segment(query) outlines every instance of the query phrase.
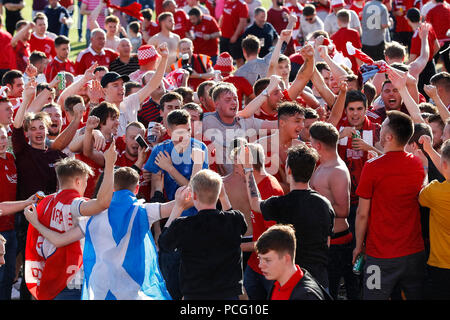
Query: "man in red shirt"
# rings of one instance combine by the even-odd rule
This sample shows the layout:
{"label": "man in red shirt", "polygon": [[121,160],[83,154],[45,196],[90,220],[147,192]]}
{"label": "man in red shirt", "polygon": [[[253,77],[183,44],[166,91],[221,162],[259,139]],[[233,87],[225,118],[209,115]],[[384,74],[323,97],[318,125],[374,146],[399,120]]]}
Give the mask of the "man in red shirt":
{"label": "man in red shirt", "polygon": [[163,2],[163,12],[170,12],[173,14],[174,24],[172,32],[180,36],[180,40],[186,37],[186,33],[189,32],[189,19],[186,13],[181,9],[177,8],[177,3],[173,0],[167,0]]}
{"label": "man in red shirt", "polygon": [[[284,0],[272,0],[272,6],[267,12],[267,22],[271,24],[275,29],[280,36],[281,32],[287,28],[289,21],[290,10],[284,6]],[[284,54],[288,56],[294,53],[295,51],[294,47],[294,43],[291,38],[289,42]]]}
{"label": "man in red shirt", "polygon": [[433,28],[431,24],[421,23],[421,16],[420,11],[416,8],[412,8],[407,11],[406,20],[414,32],[411,41],[411,45],[409,55],[409,64],[420,56],[422,44],[422,39],[424,32],[422,29],[427,28],[425,31],[427,35],[429,50],[429,58],[425,67],[419,76],[418,87],[419,91],[428,99],[428,97],[424,91],[423,88],[425,84],[429,84],[431,78],[436,72],[434,60],[434,56],[438,53],[440,46]]}
{"label": "man in red shirt", "polygon": [[213,64],[215,62],[219,53],[219,39],[221,35],[220,29],[215,19],[211,16],[202,14],[201,10],[197,7],[193,7],[188,13],[191,26],[191,30],[193,33],[193,39],[194,49],[194,53],[207,55],[211,57]]}
{"label": "man in red shirt", "polygon": [[141,135],[145,140],[145,127],[139,122],[130,122],[127,126],[124,141],[125,139],[125,148],[118,156],[115,165],[120,167],[124,166],[131,167],[139,173],[140,177],[138,197],[147,199],[145,200],[150,202],[150,182],[145,181],[143,175],[142,170],[150,154],[149,152],[144,149],[140,148],[138,144],[135,139],[137,135]]}
{"label": "man in red shirt", "polygon": [[109,64],[117,58],[119,54],[111,49],[105,48],[106,37],[105,32],[101,29],[93,29],[91,35],[90,46],[86,49],[82,51],[78,54],[77,59],[75,65],[75,74],[78,75],[82,74],[92,65],[97,62],[99,66],[104,66],[109,67]]}
{"label": "man in red shirt", "polygon": [[11,45],[14,50],[16,59],[16,66],[19,71],[24,72],[26,68],[29,63],[30,49],[29,43],[34,26],[34,22],[27,22],[24,20],[20,20],[16,25],[16,33],[11,40]]}
{"label": "man in red shirt", "polygon": [[48,25],[47,17],[42,13],[37,13],[33,21],[35,24],[34,32],[32,34],[29,42],[30,44],[30,52],[36,51],[40,51],[46,54],[48,59],[52,59],[56,54],[55,49],[54,40],[47,36],[46,33]]}
{"label": "man in red shirt", "polygon": [[45,75],[48,83],[52,81],[58,73],[62,71],[66,71],[75,74],[75,64],[68,59],[70,52],[70,40],[65,36],[59,36],[54,40],[56,54],[53,60],[48,63],[45,71]]}
{"label": "man in red shirt", "polygon": [[408,24],[406,20],[406,14],[408,10],[414,6],[414,0],[393,0],[393,7],[392,12],[394,16],[395,22],[395,29],[393,35],[393,40],[401,43],[404,45],[409,47],[411,42],[411,38],[413,34],[411,27]]}
{"label": "man in red shirt", "polygon": [[296,247],[297,241],[293,227],[288,225],[276,225],[271,227],[261,235],[256,243],[256,250],[258,254],[259,262],[259,266],[266,279],[275,281],[267,298],[271,300],[324,300],[329,299],[329,296],[319,283],[315,280],[307,270],[294,263],[295,259]]}
{"label": "man in red shirt", "polygon": [[219,20],[219,26],[222,32],[222,35],[220,39],[220,52],[229,52],[236,62],[238,69],[244,62],[241,46],[239,38],[243,33],[247,25],[247,20],[249,16],[249,12],[247,4],[242,0],[225,0],[223,13]]}
{"label": "man in red shirt", "polygon": [[386,300],[390,297],[396,286],[403,290],[406,299],[422,299],[423,280],[425,273],[425,258],[424,245],[421,229],[418,195],[424,184],[427,171],[420,158],[403,150],[413,133],[414,128],[412,118],[400,111],[390,111],[381,127],[380,142],[385,154],[379,157],[367,161],[361,174],[361,178],[356,193],[360,197],[356,219],[356,246],[353,253],[353,264],[363,251],[365,242],[366,263],[364,268],[363,299],[376,300]]}
{"label": "man in red shirt", "polygon": [[361,49],[362,47],[360,36],[357,30],[349,28],[350,16],[349,11],[342,9],[337,14],[337,22],[340,29],[332,35],[331,39],[336,47],[336,50],[342,53],[344,56],[349,58],[352,64],[352,70],[354,74],[358,74],[359,69],[359,65],[355,57],[348,54],[346,47],[346,42],[351,42],[353,46],[357,49]]}
{"label": "man in red shirt", "polygon": [[[265,300],[272,286],[272,282],[264,278],[264,276],[260,268],[257,254],[254,246],[261,234],[271,226],[275,224],[275,221],[266,221],[260,212],[256,212],[252,210],[251,213],[251,218],[253,234],[252,233],[253,241],[243,245],[249,247],[249,250],[243,246],[242,251],[251,251],[251,254],[247,262],[247,266],[244,270],[244,286],[248,295],[251,300]],[[272,196],[279,196],[284,194],[283,190],[276,178],[269,174],[265,170],[265,160],[264,151],[261,145],[252,143],[246,145],[256,161],[253,165],[255,181],[260,192],[262,201]]]}
{"label": "man in red shirt", "polygon": [[2,20],[0,16],[0,43],[2,43],[2,55],[0,55],[0,80],[6,72],[13,69],[16,69],[16,63],[15,54],[13,49],[11,45],[12,36],[6,31],[2,29]]}
{"label": "man in red shirt", "polygon": [[10,70],[3,75],[2,82],[2,86],[6,86],[8,88],[8,92],[7,92],[9,101],[11,104],[15,115],[22,102],[22,94],[24,90],[24,86],[23,75],[21,71],[15,70]]}

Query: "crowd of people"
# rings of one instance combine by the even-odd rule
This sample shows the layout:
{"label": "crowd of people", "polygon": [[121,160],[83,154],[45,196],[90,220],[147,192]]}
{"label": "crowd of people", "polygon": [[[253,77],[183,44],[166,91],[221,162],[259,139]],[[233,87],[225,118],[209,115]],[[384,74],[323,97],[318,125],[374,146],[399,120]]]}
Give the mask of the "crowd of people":
{"label": "crowd of people", "polygon": [[[32,22],[22,18],[24,0],[1,0],[6,20],[0,19],[0,189],[0,299],[74,300],[135,299],[182,300],[325,300],[450,299],[450,49],[450,5],[442,0],[273,0],[269,9],[258,0],[81,0],[33,0]],[[86,48],[70,61],[71,43],[67,34],[77,20],[79,41],[86,37]]]}

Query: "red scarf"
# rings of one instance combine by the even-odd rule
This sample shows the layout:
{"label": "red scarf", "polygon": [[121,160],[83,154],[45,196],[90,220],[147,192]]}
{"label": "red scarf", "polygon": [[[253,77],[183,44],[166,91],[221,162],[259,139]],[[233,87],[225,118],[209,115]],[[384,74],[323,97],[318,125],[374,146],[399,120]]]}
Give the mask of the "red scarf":
{"label": "red scarf", "polygon": [[[49,300],[53,299],[65,288],[73,275],[81,269],[82,261],[82,253],[79,240],[63,247],[56,248],[47,240],[29,223],[27,235],[25,258],[25,281],[30,292],[37,300]],[[55,205],[61,203],[59,200],[68,199],[74,199],[80,196],[76,190],[64,190],[48,196],[41,201],[37,207],[37,213],[40,223],[52,230],[62,233],[68,230],[61,231],[51,227],[51,220],[62,219],[65,209],[57,210],[61,207],[55,208]],[[67,222],[72,220],[70,211]]]}

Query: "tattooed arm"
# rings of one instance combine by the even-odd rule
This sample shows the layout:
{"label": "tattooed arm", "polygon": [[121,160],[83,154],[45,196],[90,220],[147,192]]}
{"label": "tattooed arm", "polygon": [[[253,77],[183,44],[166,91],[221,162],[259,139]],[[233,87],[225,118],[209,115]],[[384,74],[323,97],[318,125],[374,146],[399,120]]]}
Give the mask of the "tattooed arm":
{"label": "tattooed arm", "polygon": [[251,209],[256,212],[261,212],[260,205],[262,201],[253,173],[253,171],[247,171],[246,173],[245,171],[245,176],[247,188],[247,192],[249,199]]}

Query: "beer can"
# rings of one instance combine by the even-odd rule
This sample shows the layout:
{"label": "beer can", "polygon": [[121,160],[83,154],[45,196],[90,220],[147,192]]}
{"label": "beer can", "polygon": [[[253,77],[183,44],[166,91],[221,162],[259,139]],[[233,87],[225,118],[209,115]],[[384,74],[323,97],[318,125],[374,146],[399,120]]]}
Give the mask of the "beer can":
{"label": "beer can", "polygon": [[40,191],[37,191],[35,195],[37,199],[37,203],[39,203],[43,198],[44,200],[45,196],[44,192]]}
{"label": "beer can", "polygon": [[359,131],[357,129],[355,134],[352,134],[352,138],[356,138],[361,139],[361,135]]}
{"label": "beer can", "polygon": [[360,275],[362,270],[364,260],[364,256],[363,254],[359,254],[352,269],[353,273],[357,275]]}
{"label": "beer can", "polygon": [[147,134],[147,138],[148,142],[152,142],[150,143],[156,142],[157,138],[157,136],[151,132],[152,128],[158,123],[151,121],[153,122],[149,122],[148,127]]}
{"label": "beer can", "polygon": [[220,82],[222,80],[221,77],[221,71],[219,70],[214,70],[214,80],[218,82]]}
{"label": "beer can", "polygon": [[58,85],[58,89],[62,91],[63,90],[66,88],[66,81],[65,72],[59,72],[57,75],[58,79],[60,80]]}

